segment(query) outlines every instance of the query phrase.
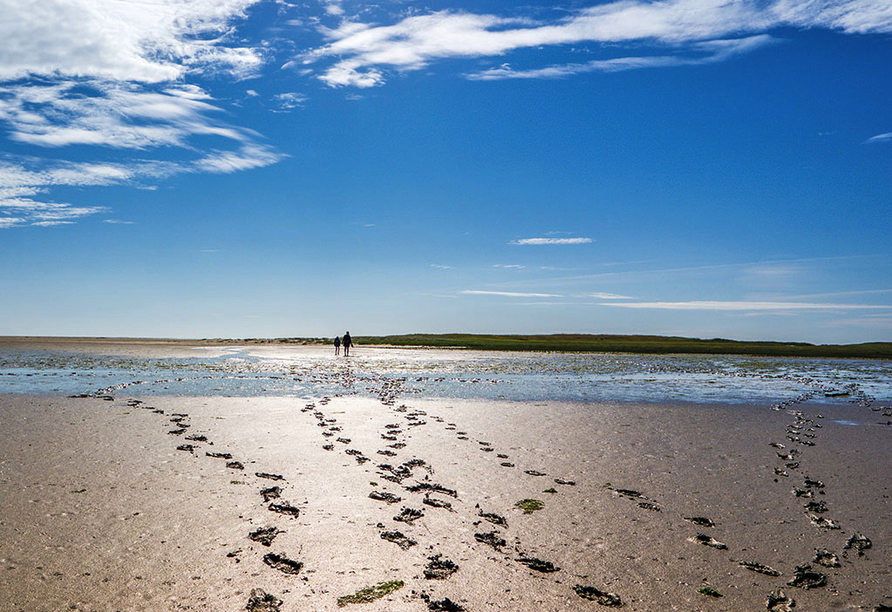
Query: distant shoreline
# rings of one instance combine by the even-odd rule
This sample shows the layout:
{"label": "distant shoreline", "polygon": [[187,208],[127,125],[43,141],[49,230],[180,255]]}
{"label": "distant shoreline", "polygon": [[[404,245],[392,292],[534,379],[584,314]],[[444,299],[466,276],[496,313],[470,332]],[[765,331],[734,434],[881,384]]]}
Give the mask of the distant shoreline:
{"label": "distant shoreline", "polygon": [[[741,341],[726,339],[703,339],[667,336],[639,335],[599,335],[577,334],[524,335],[450,334],[408,334],[380,336],[353,336],[355,345],[498,351],[618,353],[654,354],[744,355],[770,357],[814,357],[892,360],[892,342],[877,342],[841,345],[831,344],[817,345],[803,342]],[[207,339],[91,337],[11,336],[0,336],[0,345],[63,345],[86,344],[178,346],[222,346],[235,344],[254,345],[286,345],[315,346],[327,344],[330,339],[305,337],[283,338],[225,338]]]}

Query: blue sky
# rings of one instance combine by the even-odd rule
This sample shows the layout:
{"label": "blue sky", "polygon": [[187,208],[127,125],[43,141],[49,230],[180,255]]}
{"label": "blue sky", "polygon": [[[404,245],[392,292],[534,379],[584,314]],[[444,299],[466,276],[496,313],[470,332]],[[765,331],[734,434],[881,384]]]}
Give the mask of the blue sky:
{"label": "blue sky", "polygon": [[189,337],[256,337],[463,331],[497,333],[642,333],[839,343],[892,340],[892,194],[892,2],[873,0],[681,0],[560,3],[384,1],[375,5],[345,1],[167,0],[140,3],[105,0],[0,1],[0,305],[0,335],[87,335]]}

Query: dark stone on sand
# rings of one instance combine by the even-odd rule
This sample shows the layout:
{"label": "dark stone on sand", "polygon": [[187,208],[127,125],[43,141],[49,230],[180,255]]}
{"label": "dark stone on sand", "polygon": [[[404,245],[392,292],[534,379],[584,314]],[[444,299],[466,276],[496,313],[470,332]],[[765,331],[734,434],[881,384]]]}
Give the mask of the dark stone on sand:
{"label": "dark stone on sand", "polygon": [[170,430],[169,429],[168,434],[173,435],[180,435],[187,431],[186,428],[180,427],[181,428]]}
{"label": "dark stone on sand", "polygon": [[409,538],[399,531],[384,531],[379,535],[383,539],[395,543],[403,550],[407,550],[412,546],[417,545],[416,541]]}
{"label": "dark stone on sand", "polygon": [[275,512],[282,514],[288,515],[296,518],[299,516],[300,509],[286,502],[276,503],[278,502],[271,502],[268,507],[269,510]]}
{"label": "dark stone on sand", "polygon": [[287,574],[298,574],[303,566],[302,562],[292,560],[275,553],[267,553],[263,558],[263,562],[273,568]]}
{"label": "dark stone on sand", "polygon": [[334,449],[334,445],[330,444],[326,444],[321,447],[325,450],[330,451]]}
{"label": "dark stone on sand", "polygon": [[838,530],[841,528],[840,525],[831,519],[826,518],[822,516],[812,515],[810,517],[812,524],[820,528],[831,530]]}
{"label": "dark stone on sand", "polygon": [[603,606],[612,607],[619,607],[623,605],[619,595],[601,590],[591,586],[575,585],[573,589],[579,597],[587,600],[594,601]]}
{"label": "dark stone on sand", "polygon": [[829,568],[836,568],[841,566],[837,555],[825,549],[815,549],[815,555],[813,562]]}
{"label": "dark stone on sand", "polygon": [[392,457],[397,455],[398,454],[390,450],[378,450],[376,453],[384,456],[388,456]]}
{"label": "dark stone on sand", "polygon": [[389,449],[390,448],[396,449],[398,450],[403,448],[407,445],[406,444],[401,442],[398,442],[393,444],[387,445]]}
{"label": "dark stone on sand", "polygon": [[524,473],[533,476],[544,476],[547,474],[534,470],[525,470]]}
{"label": "dark stone on sand", "polygon": [[759,563],[742,561],[738,563],[743,567],[752,571],[766,575],[771,576],[780,576],[780,572],[766,565],[764,565]]}
{"label": "dark stone on sand", "polygon": [[811,570],[811,566],[807,564],[796,566],[794,577],[786,585],[805,589],[805,590],[827,586],[827,579],[825,575]]}
{"label": "dark stone on sand", "polygon": [[813,496],[813,492],[810,490],[806,490],[797,488],[793,488],[792,492],[796,497],[800,497],[809,498]]}
{"label": "dark stone on sand", "polygon": [[441,554],[437,554],[427,558],[430,562],[424,568],[423,572],[425,579],[440,580],[444,580],[454,573],[458,571],[459,566],[450,560],[443,558]]}
{"label": "dark stone on sand", "polygon": [[204,435],[197,435],[193,434],[195,435],[186,436],[185,439],[192,441],[201,442],[207,442],[208,438]]}
{"label": "dark stone on sand", "polygon": [[855,533],[847,540],[843,548],[847,550],[852,549],[857,550],[859,556],[864,556],[864,550],[871,548],[872,544],[868,538],[859,533]]}
{"label": "dark stone on sand", "polygon": [[507,467],[512,468],[516,465],[510,462],[503,462],[499,464],[503,467]]}
{"label": "dark stone on sand", "polygon": [[245,608],[249,612],[279,612],[283,602],[272,594],[268,594],[260,588],[256,588],[251,590],[250,598]]}
{"label": "dark stone on sand", "polygon": [[232,469],[245,470],[244,466],[241,462],[237,461],[231,461],[226,463],[226,467]]}
{"label": "dark stone on sand", "polygon": [[447,488],[439,484],[423,482],[410,486],[404,488],[411,492],[423,492],[440,493],[448,495],[454,498],[458,498],[456,490]]}
{"label": "dark stone on sand", "polygon": [[397,503],[402,500],[400,497],[388,492],[373,491],[369,494],[369,498],[380,501],[384,501],[389,504]]}
{"label": "dark stone on sand", "polygon": [[428,610],[431,612],[466,612],[466,608],[454,602],[447,597],[441,600],[427,600]]}
{"label": "dark stone on sand", "polygon": [[206,452],[206,456],[208,457],[225,459],[227,460],[232,459],[232,455],[229,453]]}
{"label": "dark stone on sand", "polygon": [[181,444],[176,447],[176,450],[184,451],[189,452],[193,452],[195,447],[191,444]]}
{"label": "dark stone on sand", "polygon": [[347,438],[337,438],[336,441],[345,444],[349,444],[351,441],[351,439]]}
{"label": "dark stone on sand", "polygon": [[554,481],[557,484],[562,485],[575,486],[577,482],[570,480],[566,480],[559,478],[555,478]]}
{"label": "dark stone on sand", "polygon": [[777,588],[767,596],[766,607],[769,612],[792,612],[792,610],[795,606],[795,600],[785,595],[785,594],[781,588]]}
{"label": "dark stone on sand", "polygon": [[438,508],[443,508],[448,510],[452,509],[451,503],[441,500],[431,498],[426,495],[422,501],[423,504],[433,507]]}
{"label": "dark stone on sand", "polygon": [[822,481],[813,479],[806,477],[804,480],[804,486],[810,488],[824,488],[824,484]]}
{"label": "dark stone on sand", "polygon": [[477,541],[491,546],[495,549],[501,551],[501,548],[507,544],[497,531],[490,531],[492,532],[479,533],[475,533],[474,536]]}
{"label": "dark stone on sand", "polygon": [[259,528],[248,535],[249,539],[258,542],[263,545],[269,547],[277,535],[283,532],[274,527],[267,527],[263,528]]}
{"label": "dark stone on sand", "polygon": [[644,498],[644,495],[640,492],[636,490],[624,489],[617,489],[615,490],[619,495],[635,499]]}
{"label": "dark stone on sand", "polygon": [[699,526],[710,527],[714,527],[715,525],[713,521],[706,517],[694,516],[689,517],[682,517],[686,520],[695,524]]}
{"label": "dark stone on sand", "polygon": [[494,450],[494,448],[490,447],[481,447],[481,449],[480,450],[484,452],[493,452]]}
{"label": "dark stone on sand", "polygon": [[544,573],[550,573],[558,571],[560,568],[555,566],[550,562],[532,557],[522,557],[515,560],[533,570]]}
{"label": "dark stone on sand", "polygon": [[819,513],[823,513],[827,511],[826,502],[822,500],[820,501],[811,501],[805,504],[804,508],[808,511],[813,512]]}
{"label": "dark stone on sand", "polygon": [[478,516],[482,518],[495,525],[508,527],[507,522],[505,518],[495,513],[486,513],[481,510],[478,510]]}
{"label": "dark stone on sand", "polygon": [[723,543],[716,540],[712,537],[705,534],[698,534],[694,537],[694,541],[695,541],[704,545],[715,548],[721,550],[727,549],[727,546]]}
{"label": "dark stone on sand", "polygon": [[424,515],[423,511],[411,508],[404,507],[399,514],[393,517],[394,521],[409,523],[410,524],[419,518],[423,517]]}
{"label": "dark stone on sand", "polygon": [[650,502],[645,502],[643,501],[638,503],[638,506],[641,508],[653,511],[660,512],[661,508],[657,505]]}
{"label": "dark stone on sand", "polygon": [[284,480],[284,477],[282,475],[270,473],[260,472],[255,472],[255,476],[266,479],[275,480]]}
{"label": "dark stone on sand", "polygon": [[259,491],[263,498],[264,502],[268,502],[272,499],[275,499],[280,497],[282,490],[279,486],[273,486]]}

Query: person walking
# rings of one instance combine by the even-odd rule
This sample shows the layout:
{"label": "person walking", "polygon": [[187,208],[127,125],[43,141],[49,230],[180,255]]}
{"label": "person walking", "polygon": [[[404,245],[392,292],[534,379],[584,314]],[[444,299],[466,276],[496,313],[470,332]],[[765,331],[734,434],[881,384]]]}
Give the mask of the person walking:
{"label": "person walking", "polygon": [[342,342],[344,349],[344,356],[349,356],[349,351],[352,344],[352,340],[349,331],[344,334]]}
{"label": "person walking", "polygon": [[334,338],[335,356],[339,355],[340,351],[341,341],[340,337],[335,336],[337,337]]}

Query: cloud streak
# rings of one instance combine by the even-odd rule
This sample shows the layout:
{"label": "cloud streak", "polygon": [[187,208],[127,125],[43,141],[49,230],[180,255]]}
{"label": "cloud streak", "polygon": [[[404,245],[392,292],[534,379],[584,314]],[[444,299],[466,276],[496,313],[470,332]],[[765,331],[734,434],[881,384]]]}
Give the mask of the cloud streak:
{"label": "cloud streak", "polygon": [[462,290],[460,294],[471,295],[500,296],[507,297],[520,297],[527,298],[532,297],[541,298],[545,298],[564,297],[556,294],[536,293],[528,293],[512,292],[496,291],[474,290]]}
{"label": "cloud streak", "polygon": [[518,245],[560,245],[583,244],[587,244],[592,242],[591,238],[578,237],[580,238],[530,238],[511,241],[509,244]]}
{"label": "cloud streak", "polygon": [[892,310],[892,306],[886,305],[844,304],[826,303],[755,301],[681,301],[679,302],[606,302],[601,305],[614,307],[636,309],[687,310],[724,311],[778,311],[801,310],[862,310],[879,309]]}
{"label": "cloud streak", "polygon": [[404,72],[423,69],[435,61],[451,58],[500,57],[517,50],[591,43],[658,46],[670,52],[656,56],[601,58],[589,62],[517,70],[504,67],[478,71],[467,76],[482,80],[502,78],[553,78],[582,72],[626,70],[646,67],[692,65],[719,61],[759,47],[770,41],[769,31],[782,27],[831,29],[851,34],[892,33],[892,11],[887,3],[876,0],[776,0],[749,2],[729,0],[620,0],[577,10],[568,16],[552,21],[455,11],[442,11],[410,16],[388,26],[345,20],[336,28],[320,28],[329,43],[305,53],[301,59],[306,65],[322,60],[333,60],[317,77],[331,87],[373,87],[385,83],[388,71]]}

